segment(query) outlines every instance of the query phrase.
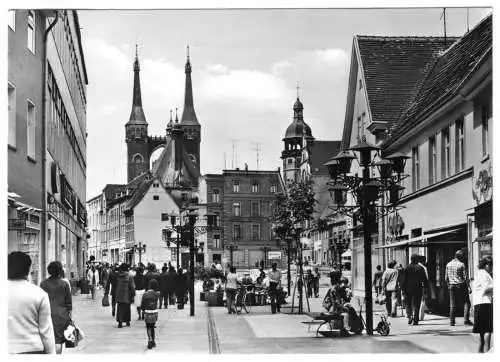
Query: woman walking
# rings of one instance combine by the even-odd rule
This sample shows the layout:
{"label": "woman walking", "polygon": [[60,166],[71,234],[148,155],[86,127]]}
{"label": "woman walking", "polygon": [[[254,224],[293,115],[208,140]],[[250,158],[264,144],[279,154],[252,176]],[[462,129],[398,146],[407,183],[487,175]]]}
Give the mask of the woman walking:
{"label": "woman walking", "polygon": [[95,263],[92,263],[87,273],[87,278],[89,285],[91,293],[92,299],[95,299],[95,292],[96,288],[99,284],[99,273],[94,264]]}
{"label": "woman walking", "polygon": [[129,269],[127,263],[120,264],[119,271],[117,277],[116,296],[117,306],[116,319],[118,323],[118,328],[122,328],[122,323],[126,323],[126,326],[130,327],[131,313],[131,304],[135,295],[135,289],[133,280],[129,273]]}
{"label": "woman walking", "polygon": [[41,282],[40,287],[48,294],[50,302],[52,323],[54,331],[56,351],[57,354],[61,354],[65,340],[64,331],[67,328],[71,321],[72,303],[72,297],[68,283],[62,279],[63,271],[62,264],[58,261],[53,261],[48,265],[47,270],[50,276],[49,278]]}
{"label": "woman walking", "polygon": [[160,297],[159,287],[158,283],[156,279],[151,279],[148,284],[148,290],[143,294],[140,307],[145,315],[145,319],[144,317],[147,332],[148,340],[147,348],[150,349],[156,346],[155,339],[155,325],[158,319],[158,301]]}
{"label": "woman walking", "polygon": [[491,345],[491,335],[493,332],[493,306],[492,302],[493,292],[493,281],[492,277],[493,261],[491,256],[485,256],[479,261],[477,274],[475,275],[473,283],[474,320],[473,333],[479,333],[479,339],[478,352],[480,353],[489,352]]}

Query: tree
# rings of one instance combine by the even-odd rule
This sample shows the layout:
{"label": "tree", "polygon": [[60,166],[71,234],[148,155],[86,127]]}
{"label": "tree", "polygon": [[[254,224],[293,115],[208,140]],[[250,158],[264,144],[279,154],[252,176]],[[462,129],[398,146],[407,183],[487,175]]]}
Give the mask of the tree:
{"label": "tree", "polygon": [[[286,240],[288,245],[288,289],[290,294],[290,248],[291,250],[290,239],[294,240],[299,251],[299,266],[300,280],[303,280],[302,255],[302,246],[300,240],[301,231],[306,228],[306,222],[312,220],[314,209],[316,202],[311,180],[305,180],[300,182],[292,181],[288,182],[286,193],[277,195],[277,197],[272,216],[272,221],[274,225],[274,230],[279,240]],[[299,285],[299,313],[302,313],[302,285]]]}

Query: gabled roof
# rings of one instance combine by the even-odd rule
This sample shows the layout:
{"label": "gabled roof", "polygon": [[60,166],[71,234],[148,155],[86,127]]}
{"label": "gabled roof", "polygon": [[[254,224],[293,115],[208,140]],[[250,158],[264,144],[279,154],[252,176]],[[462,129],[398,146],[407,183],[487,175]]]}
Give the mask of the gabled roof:
{"label": "gabled roof", "polygon": [[132,209],[141,201],[153,182],[154,178],[147,180],[145,180],[139,184],[139,185],[134,191],[130,199],[128,200],[127,204],[126,209]]}
{"label": "gabled roof", "polygon": [[324,164],[331,158],[336,155],[340,152],[341,145],[341,141],[333,141],[315,140],[311,147],[311,173],[313,176],[318,175],[328,175],[328,169]]}
{"label": "gabled roof", "polygon": [[347,109],[342,142],[344,148],[348,147],[351,136],[353,117],[352,111],[356,92],[358,88],[357,79],[357,67],[359,62],[362,75],[362,84],[367,94],[368,112],[373,123],[386,123],[387,127],[392,126],[399,118],[401,114],[406,108],[421,80],[425,77],[434,61],[446,49],[458,38],[448,37],[445,44],[444,37],[393,37],[356,35],[353,40]]}
{"label": "gabled roof", "polygon": [[425,117],[448,101],[458,92],[461,86],[492,52],[492,14],[484,19],[473,29],[464,36],[432,63],[432,68],[420,86],[416,94],[398,122],[398,126],[392,134],[390,139],[384,143],[385,147],[409,129],[424,121]]}
{"label": "gabled roof", "polygon": [[[179,172],[175,170],[174,149],[176,140],[169,138],[163,150],[155,164],[152,170],[152,174],[159,177],[163,184],[167,186],[174,184],[179,176]],[[191,185],[198,185],[200,174],[185,149],[184,144],[181,151],[182,167],[182,175],[187,182]]]}

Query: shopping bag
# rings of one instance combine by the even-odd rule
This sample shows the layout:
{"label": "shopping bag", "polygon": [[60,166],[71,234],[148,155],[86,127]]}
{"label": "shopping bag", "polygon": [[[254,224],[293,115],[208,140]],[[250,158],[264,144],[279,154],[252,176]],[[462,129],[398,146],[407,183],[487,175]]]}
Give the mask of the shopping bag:
{"label": "shopping bag", "polygon": [[420,305],[419,314],[419,320],[424,320],[425,314],[425,302],[426,301],[422,300]]}
{"label": "shopping bag", "polygon": [[109,295],[108,294],[104,294],[103,298],[102,299],[102,306],[105,307],[109,307],[110,305],[109,299]]}
{"label": "shopping bag", "polygon": [[73,348],[77,347],[79,342],[84,338],[84,335],[80,328],[71,320],[70,323],[64,332],[64,336],[66,340],[65,343],[65,347],[68,348]]}

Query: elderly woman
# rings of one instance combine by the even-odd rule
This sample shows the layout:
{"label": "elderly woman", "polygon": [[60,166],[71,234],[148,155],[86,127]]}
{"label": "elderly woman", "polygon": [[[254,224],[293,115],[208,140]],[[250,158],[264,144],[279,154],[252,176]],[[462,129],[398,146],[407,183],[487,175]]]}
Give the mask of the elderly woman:
{"label": "elderly woman", "polygon": [[126,323],[126,326],[130,327],[131,313],[131,305],[134,299],[135,293],[135,288],[133,279],[129,273],[129,268],[126,263],[122,263],[119,268],[119,271],[116,278],[116,300],[117,304],[116,319],[118,323],[118,328],[122,328],[122,323]]}
{"label": "elderly woman", "polygon": [[480,338],[479,339],[478,352],[482,353],[490,351],[491,341],[491,335],[493,332],[493,306],[492,302],[493,294],[493,281],[492,277],[493,261],[491,256],[485,256],[478,262],[478,270],[474,278],[473,285],[474,319],[473,333],[478,333]]}
{"label": "elderly woman", "polygon": [[72,303],[72,298],[69,285],[63,278],[63,271],[62,264],[58,261],[53,261],[48,265],[47,270],[50,276],[49,278],[41,282],[40,287],[48,294],[51,308],[51,315],[54,331],[56,347],[56,353],[61,354],[65,342],[64,331],[67,328],[71,321]]}

